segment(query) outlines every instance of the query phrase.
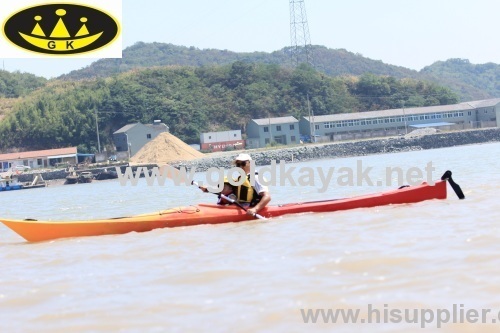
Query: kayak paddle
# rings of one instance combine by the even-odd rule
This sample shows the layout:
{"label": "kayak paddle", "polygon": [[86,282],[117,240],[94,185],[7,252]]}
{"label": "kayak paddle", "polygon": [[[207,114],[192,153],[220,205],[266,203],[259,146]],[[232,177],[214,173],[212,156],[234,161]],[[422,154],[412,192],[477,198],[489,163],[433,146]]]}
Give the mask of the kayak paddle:
{"label": "kayak paddle", "polygon": [[[246,208],[238,202],[237,201],[226,196],[221,193],[221,194],[218,195],[222,196],[220,197],[236,205],[242,209],[246,212],[247,210],[247,208]],[[268,219],[259,214],[255,213],[253,216],[259,219],[266,220]]]}
{"label": "kayak paddle", "polygon": [[455,183],[451,176],[452,176],[452,172],[449,170],[445,172],[441,178],[441,180],[447,180],[450,185],[455,192],[459,199],[463,199],[466,197],[465,196],[460,187],[457,183]]}

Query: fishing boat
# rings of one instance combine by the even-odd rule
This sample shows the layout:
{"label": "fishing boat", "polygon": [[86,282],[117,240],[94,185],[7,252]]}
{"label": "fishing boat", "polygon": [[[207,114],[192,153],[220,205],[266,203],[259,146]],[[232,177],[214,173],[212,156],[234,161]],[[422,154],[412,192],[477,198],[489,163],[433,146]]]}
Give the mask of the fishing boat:
{"label": "fishing boat", "polygon": [[0,176],[0,191],[6,191],[19,190],[23,188],[23,184],[18,180],[18,176],[15,174],[10,173],[12,174],[5,174]]}
{"label": "fishing boat", "polygon": [[23,184],[19,181],[19,177],[23,172],[25,167],[21,166],[16,166],[3,173],[0,173],[0,191],[9,191],[23,189]]}
{"label": "fishing boat", "polygon": [[[243,207],[235,205],[226,206],[211,204],[200,204],[189,206],[177,207],[152,213],[133,216],[86,221],[39,221],[34,219],[18,220],[0,219],[2,223],[28,241],[46,241],[60,238],[119,234],[134,232],[144,232],[159,228],[192,226],[194,225],[249,221],[256,218],[247,214]],[[289,214],[323,212],[330,212],[387,205],[416,203],[427,200],[438,199],[447,199],[447,180],[460,198],[464,197],[459,187],[451,178],[451,171],[447,179],[444,174],[442,180],[436,181],[433,186],[426,183],[415,186],[405,186],[397,189],[384,192],[340,199],[292,203],[266,207],[259,212],[261,218],[272,218]]]}
{"label": "fishing boat", "polygon": [[114,170],[109,170],[105,168],[104,170],[98,173],[95,177],[96,180],[103,180],[114,179],[118,178],[118,175],[116,171]]}
{"label": "fishing boat", "polygon": [[77,173],[73,167],[70,167],[68,171],[68,175],[66,177],[65,185],[71,184],[84,183],[91,183],[94,178],[93,173],[89,171],[83,171],[79,173]]}
{"label": "fishing boat", "polygon": [[65,178],[66,180],[64,184],[66,185],[71,184],[77,184],[79,179],[79,177],[73,167],[69,167],[68,170],[68,174]]}
{"label": "fishing boat", "polygon": [[78,177],[78,182],[81,183],[91,183],[94,177],[92,173],[93,172],[86,171],[85,172],[81,172]]}
{"label": "fishing boat", "polygon": [[19,180],[19,176],[23,173],[19,170],[13,169],[6,172],[0,174],[0,191],[6,191],[24,189],[28,189],[44,187],[48,186],[48,183],[45,181],[40,173],[33,173],[33,180],[30,182],[24,182],[24,183]]}

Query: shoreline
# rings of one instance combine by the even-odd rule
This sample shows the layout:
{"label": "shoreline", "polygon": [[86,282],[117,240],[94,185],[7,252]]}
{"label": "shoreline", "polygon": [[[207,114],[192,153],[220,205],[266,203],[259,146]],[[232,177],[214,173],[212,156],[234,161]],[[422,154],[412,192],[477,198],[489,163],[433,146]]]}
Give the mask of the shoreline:
{"label": "shoreline", "polygon": [[[355,141],[328,142],[289,147],[285,146],[247,150],[243,151],[251,155],[257,166],[270,165],[272,161],[283,161],[290,163],[331,158],[341,158],[403,152],[435,149],[476,144],[500,142],[500,128],[487,128],[489,129],[472,130],[430,134],[426,134],[419,136],[395,137],[388,137]],[[241,152],[237,151],[219,152],[203,158],[185,161],[173,162],[169,164],[176,168],[184,167],[188,169],[195,167],[197,172],[203,172],[212,167],[219,168],[230,168],[234,156]],[[42,171],[40,173],[49,186],[58,186],[65,185],[65,179],[68,173],[65,169],[60,170]],[[141,166],[150,168],[163,165],[151,164],[143,164],[131,165],[127,163],[118,165],[124,173],[124,168],[129,166],[133,168]],[[19,176],[21,182],[32,181],[33,171]],[[111,168],[115,166],[107,166],[84,170],[96,172],[105,168]]]}
{"label": "shoreline", "polygon": [[[429,134],[419,136],[399,137],[388,137],[356,141],[348,141],[311,144],[301,146],[257,149],[244,151],[252,156],[258,166],[270,165],[271,161],[278,161],[282,160],[289,163],[330,158],[340,158],[413,151],[435,149],[476,144],[500,142],[500,128],[489,128],[485,129]],[[231,164],[235,155],[242,151],[226,152],[217,156],[187,161],[181,161],[169,164],[177,168],[182,167],[188,168],[195,167],[197,171],[207,171],[210,167],[223,168],[228,168]]]}

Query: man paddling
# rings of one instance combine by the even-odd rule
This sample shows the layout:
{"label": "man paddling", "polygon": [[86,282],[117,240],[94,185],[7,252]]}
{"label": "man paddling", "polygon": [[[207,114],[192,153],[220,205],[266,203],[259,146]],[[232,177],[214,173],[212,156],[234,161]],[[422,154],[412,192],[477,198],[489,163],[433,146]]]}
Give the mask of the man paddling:
{"label": "man paddling", "polygon": [[237,156],[233,162],[235,166],[241,168],[247,176],[245,181],[239,186],[235,187],[235,194],[238,200],[238,202],[244,206],[248,206],[247,214],[254,216],[268,204],[272,200],[267,186],[263,185],[257,171],[255,174],[253,185],[250,181],[250,164],[252,159],[250,155],[242,153]]}

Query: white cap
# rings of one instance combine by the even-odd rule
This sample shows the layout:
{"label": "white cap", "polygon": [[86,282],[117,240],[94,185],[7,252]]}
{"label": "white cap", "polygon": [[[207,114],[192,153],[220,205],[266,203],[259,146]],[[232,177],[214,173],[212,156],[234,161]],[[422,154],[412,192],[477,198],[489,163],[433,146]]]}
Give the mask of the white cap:
{"label": "white cap", "polygon": [[234,161],[251,161],[252,159],[250,155],[248,154],[242,153],[240,154],[236,157]]}

